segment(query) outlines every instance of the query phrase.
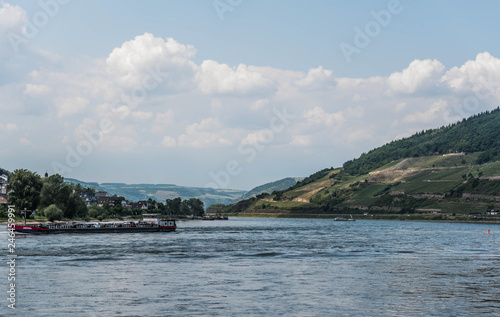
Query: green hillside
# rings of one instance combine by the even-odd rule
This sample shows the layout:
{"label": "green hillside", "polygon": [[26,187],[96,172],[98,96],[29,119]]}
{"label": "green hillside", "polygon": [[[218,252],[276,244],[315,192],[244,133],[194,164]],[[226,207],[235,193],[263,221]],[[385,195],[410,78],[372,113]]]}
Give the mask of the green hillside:
{"label": "green hillside", "polygon": [[290,216],[299,215],[320,216],[344,214],[353,214],[360,218],[370,217],[387,218],[466,220],[474,219],[491,220],[500,220],[494,216],[486,215],[487,210],[500,208],[500,110],[496,109],[439,129],[424,131],[402,140],[392,142],[362,155],[357,159],[346,162],[342,168],[322,170],[304,179],[287,190],[276,191],[269,195],[261,195],[226,207],[224,211],[248,215],[271,215]]}
{"label": "green hillside", "polygon": [[295,178],[289,177],[277,181],[258,186],[249,191],[239,198],[238,201],[248,199],[260,195],[264,193],[269,194],[276,191],[285,190],[295,185],[299,181],[304,178]]}
{"label": "green hillside", "polygon": [[477,162],[478,164],[500,159],[500,131],[499,127],[500,119],[500,109],[498,108],[490,112],[488,112],[473,116],[460,122],[436,129],[433,129],[417,133],[411,137],[392,142],[362,155],[357,159],[345,162],[343,168],[347,173],[360,175],[368,173],[392,161],[404,158],[427,156],[441,154],[465,152],[465,153],[482,152]]}

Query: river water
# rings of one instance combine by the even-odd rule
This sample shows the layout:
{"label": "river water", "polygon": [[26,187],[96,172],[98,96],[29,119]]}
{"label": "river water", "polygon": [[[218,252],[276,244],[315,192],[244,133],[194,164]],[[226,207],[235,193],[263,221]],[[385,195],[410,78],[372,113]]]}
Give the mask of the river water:
{"label": "river water", "polygon": [[227,221],[179,221],[177,232],[167,233],[116,234],[69,234],[16,237],[16,311],[7,308],[7,237],[4,226],[0,237],[6,241],[0,269],[4,296],[0,315],[25,316],[389,316],[500,316],[500,226],[475,224],[375,221],[336,222],[324,219],[262,219],[234,218]]}

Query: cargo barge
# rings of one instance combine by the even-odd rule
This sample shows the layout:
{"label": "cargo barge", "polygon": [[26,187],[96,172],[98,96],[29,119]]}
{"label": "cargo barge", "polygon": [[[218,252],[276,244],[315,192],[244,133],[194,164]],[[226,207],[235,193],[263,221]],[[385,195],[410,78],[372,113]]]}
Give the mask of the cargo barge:
{"label": "cargo barge", "polygon": [[176,230],[176,223],[174,219],[160,219],[158,218],[139,221],[117,222],[72,222],[56,224],[52,223],[32,225],[14,225],[14,231],[18,232],[36,234],[48,234],[71,233],[127,233],[150,232],[170,232]]}

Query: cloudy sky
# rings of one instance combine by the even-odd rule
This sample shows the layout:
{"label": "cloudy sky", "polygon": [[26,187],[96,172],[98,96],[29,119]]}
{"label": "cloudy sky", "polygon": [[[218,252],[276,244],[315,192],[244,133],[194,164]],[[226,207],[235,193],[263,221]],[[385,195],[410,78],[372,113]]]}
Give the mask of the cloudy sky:
{"label": "cloudy sky", "polygon": [[246,189],[289,176],[307,176],[323,168],[341,166],[343,162],[392,140],[408,136],[417,131],[449,124],[468,116],[497,107],[500,103],[499,1],[382,1],[214,0],[127,1],[59,0],[21,1],[8,0],[0,3],[0,166],[7,169],[26,168],[42,174],[46,171],[86,181],[140,183],[173,183],[178,185]]}

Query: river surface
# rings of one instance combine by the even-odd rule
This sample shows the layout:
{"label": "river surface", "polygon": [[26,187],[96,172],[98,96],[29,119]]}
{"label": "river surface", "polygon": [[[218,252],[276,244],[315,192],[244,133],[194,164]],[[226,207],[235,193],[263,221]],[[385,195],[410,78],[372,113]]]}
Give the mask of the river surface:
{"label": "river surface", "polygon": [[262,219],[234,218],[227,221],[179,221],[177,231],[169,233],[29,235],[16,237],[16,311],[7,308],[8,275],[7,236],[3,225],[0,238],[5,240],[0,265],[3,293],[0,315],[21,316],[481,316],[500,316],[500,226],[474,224],[379,221],[336,222],[324,219]]}

